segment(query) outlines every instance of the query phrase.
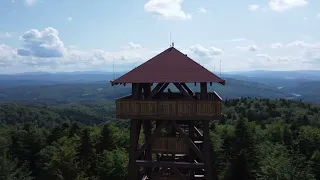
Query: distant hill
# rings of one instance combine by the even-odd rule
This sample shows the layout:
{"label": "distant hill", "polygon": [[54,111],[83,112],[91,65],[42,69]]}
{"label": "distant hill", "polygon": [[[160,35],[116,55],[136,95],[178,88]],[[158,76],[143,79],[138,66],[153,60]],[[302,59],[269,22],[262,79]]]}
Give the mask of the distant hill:
{"label": "distant hill", "polygon": [[[109,82],[104,81],[102,82],[81,83],[44,85],[23,86],[0,88],[0,103],[33,103],[48,104],[77,103],[83,103],[94,102],[102,100],[112,100],[131,93],[131,85],[124,86],[120,85],[116,86],[111,86]],[[210,91],[214,90],[220,94],[224,98],[256,97],[263,98],[294,98],[294,96],[289,93],[280,90],[266,85],[253,82],[238,80],[227,78],[227,85],[223,86],[218,84],[214,84],[208,87]],[[199,91],[199,86],[194,86],[194,84],[188,84],[194,91]],[[170,87],[174,91],[174,87]]]}
{"label": "distant hill", "polygon": [[316,81],[300,83],[298,86],[286,89],[283,89],[288,92],[290,92],[288,91],[295,92],[301,95],[301,99],[307,101],[305,100],[315,102],[320,102],[320,79],[317,81]]}
{"label": "distant hill", "polygon": [[254,70],[256,71],[230,72],[225,74],[232,75],[237,75],[254,78],[259,78],[278,79],[296,79],[315,80],[319,80],[320,78],[320,70],[305,70],[285,71],[274,71],[258,70]]}
{"label": "distant hill", "polygon": [[117,97],[123,96],[129,94],[130,90],[129,86],[124,87],[122,86],[116,86],[112,87],[109,82],[97,82],[93,83],[81,83],[63,84],[45,85],[35,86],[37,85],[29,86],[10,87],[4,88],[0,88],[0,103],[35,103],[46,104],[50,105],[53,104],[76,103],[84,103],[97,101],[102,100],[113,100]]}
{"label": "distant hill", "polygon": [[[0,102],[33,103],[55,104],[60,103],[81,103],[92,102],[102,100],[113,100],[120,96],[126,95],[130,93],[130,88],[127,86],[119,86],[111,87],[109,81],[122,75],[124,72],[113,73],[109,72],[73,72],[57,73],[35,72],[9,75],[5,74],[0,75]],[[213,86],[209,86],[210,90],[215,90],[224,98],[255,97],[276,99],[274,98],[300,99],[312,102],[320,102],[320,99],[315,97],[318,93],[319,81],[312,80],[319,75],[320,78],[320,71],[290,71],[286,72],[280,71],[251,71],[249,72],[232,72],[227,74],[223,73],[221,77],[227,80],[227,85],[223,86],[215,84]],[[190,87],[195,90],[199,90],[198,86],[195,87],[194,84],[190,84]],[[290,76],[292,78],[286,78]],[[175,87],[170,87],[174,89]]]}
{"label": "distant hill", "polygon": [[0,88],[7,87],[21,86],[30,85],[52,85],[56,84],[85,83],[104,81],[108,82],[116,77],[118,77],[124,73],[116,73],[114,74],[110,72],[94,72],[88,71],[90,72],[73,72],[57,73],[35,72],[16,74],[0,74]]}

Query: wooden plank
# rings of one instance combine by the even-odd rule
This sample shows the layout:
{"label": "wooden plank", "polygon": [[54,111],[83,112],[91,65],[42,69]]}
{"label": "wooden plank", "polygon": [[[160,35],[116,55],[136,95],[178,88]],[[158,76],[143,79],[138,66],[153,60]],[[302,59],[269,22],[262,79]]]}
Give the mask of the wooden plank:
{"label": "wooden plank", "polygon": [[169,153],[167,152],[174,153],[187,153],[188,149],[187,145],[184,139],[183,138],[171,137],[159,137],[154,140],[152,148],[153,152],[158,152]]}
{"label": "wooden plank", "polygon": [[195,115],[191,116],[168,116],[170,115],[164,116],[142,116],[142,115],[137,116],[122,114],[115,117],[118,119],[142,119],[140,120],[150,119],[157,120],[162,121],[160,120],[167,121],[174,121],[183,119],[189,121],[193,120],[194,121],[199,121],[203,120],[207,121],[216,120],[221,120],[222,116],[216,115],[207,116],[203,115],[199,116]]}
{"label": "wooden plank", "polygon": [[139,166],[144,167],[163,167],[172,168],[170,167],[185,168],[202,169],[204,167],[204,163],[197,163],[179,162],[173,162],[155,161],[137,160],[136,161],[136,162]]}
{"label": "wooden plank", "polygon": [[181,101],[165,100],[152,101],[142,100],[118,100],[116,103],[116,117],[120,119],[128,119],[139,118],[146,119],[147,116],[150,119],[170,119],[171,116],[174,119],[182,119],[187,118],[184,120],[220,120],[222,115],[221,112],[221,102],[217,101],[197,100],[179,100]]}

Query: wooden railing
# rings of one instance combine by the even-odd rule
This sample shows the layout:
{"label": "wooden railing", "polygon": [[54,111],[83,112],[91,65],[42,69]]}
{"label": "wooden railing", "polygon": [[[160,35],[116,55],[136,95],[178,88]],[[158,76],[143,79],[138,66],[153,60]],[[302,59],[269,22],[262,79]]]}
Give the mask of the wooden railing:
{"label": "wooden railing", "polygon": [[[172,93],[161,93],[161,99],[179,98],[183,98],[183,95],[180,93],[174,92]],[[208,92],[207,95],[207,100],[218,100],[222,101],[222,99],[215,91],[213,92]],[[200,94],[201,93],[197,92],[193,95],[198,99],[200,99]]]}
{"label": "wooden railing", "polygon": [[134,100],[125,98],[116,100],[116,117],[119,119],[150,119],[157,120],[155,119],[190,120],[218,120],[221,116],[221,109],[222,101],[218,100],[198,100],[194,99],[190,100]]}
{"label": "wooden railing", "polygon": [[183,138],[169,137],[160,137],[156,139],[152,145],[152,151],[154,152],[161,153],[159,152],[166,153],[170,153],[185,154],[187,153],[189,149],[187,144]]}
{"label": "wooden railing", "polygon": [[152,179],[159,180],[181,180],[179,179],[181,178],[176,175],[168,175],[160,176],[154,175],[153,174]]}
{"label": "wooden railing", "polygon": [[[222,101],[222,99],[215,91],[213,92],[208,92],[207,95],[207,100],[218,100]],[[195,95],[199,100],[200,98],[200,93],[195,93]]]}

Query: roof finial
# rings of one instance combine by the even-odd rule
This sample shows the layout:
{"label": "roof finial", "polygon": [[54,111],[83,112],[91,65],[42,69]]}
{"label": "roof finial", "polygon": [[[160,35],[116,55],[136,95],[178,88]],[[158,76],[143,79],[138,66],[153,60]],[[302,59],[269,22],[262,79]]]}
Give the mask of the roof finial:
{"label": "roof finial", "polygon": [[169,34],[169,45],[171,48],[171,42],[172,44],[171,39],[171,31]]}
{"label": "roof finial", "polygon": [[174,47],[174,42],[172,42],[172,47]]}

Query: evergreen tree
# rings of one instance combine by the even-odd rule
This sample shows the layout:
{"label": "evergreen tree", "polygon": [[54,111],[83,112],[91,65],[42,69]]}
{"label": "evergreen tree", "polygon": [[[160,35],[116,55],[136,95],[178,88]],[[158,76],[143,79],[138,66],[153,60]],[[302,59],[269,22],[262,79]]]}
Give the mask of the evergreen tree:
{"label": "evergreen tree", "polygon": [[23,165],[19,166],[18,164],[18,160],[12,160],[4,153],[3,152],[0,156],[0,179],[3,180],[30,180],[35,179],[30,176],[31,172]]}
{"label": "evergreen tree", "polygon": [[256,170],[258,167],[258,162],[256,154],[255,143],[254,138],[253,140],[253,135],[248,126],[248,123],[246,119],[241,119],[239,120],[238,120],[235,128],[235,132],[236,140],[234,145],[235,156],[232,160],[232,163],[230,168],[229,175],[227,175],[228,179],[233,180],[240,179],[238,180],[245,179],[255,179]]}
{"label": "evergreen tree", "polygon": [[113,144],[113,140],[112,135],[110,130],[110,126],[109,124],[105,124],[102,129],[102,131],[99,139],[97,144],[96,145],[96,151],[97,153],[101,153],[105,150],[112,150],[114,148]]}
{"label": "evergreen tree", "polygon": [[83,170],[89,172],[87,173],[92,173],[95,166],[95,154],[92,142],[91,141],[89,130],[88,128],[85,128],[82,133],[79,144],[77,152],[78,161],[79,161],[81,166]]}

